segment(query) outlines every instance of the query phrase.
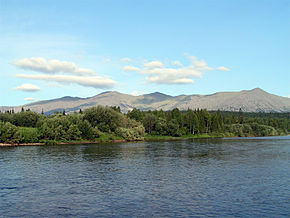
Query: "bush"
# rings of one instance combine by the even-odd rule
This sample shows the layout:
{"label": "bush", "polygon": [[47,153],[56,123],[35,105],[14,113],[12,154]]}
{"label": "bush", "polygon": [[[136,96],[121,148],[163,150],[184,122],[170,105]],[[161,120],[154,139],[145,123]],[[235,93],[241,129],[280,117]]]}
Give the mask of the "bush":
{"label": "bush", "polygon": [[278,135],[278,133],[276,129],[270,126],[262,125],[260,125],[256,123],[252,123],[251,125],[251,129],[252,128],[255,135],[258,136],[265,136]]}
{"label": "bush", "polygon": [[81,133],[81,137],[84,139],[93,140],[93,139],[98,137],[95,130],[87,120],[83,120],[85,121],[79,122],[78,126],[78,130],[79,129]]}
{"label": "bush", "polygon": [[278,135],[278,133],[276,129],[270,126],[263,125],[255,123],[250,123],[252,124],[235,124],[225,125],[225,128],[228,136],[229,135],[233,134],[235,136],[243,137],[244,136],[263,136]]}
{"label": "bush", "polygon": [[86,120],[94,127],[98,126],[97,127],[103,132],[109,132],[107,133],[114,132],[119,127],[121,123],[120,121],[122,116],[125,116],[119,112],[116,111],[111,108],[99,106],[97,107],[93,107],[85,110],[84,115],[84,120]]}
{"label": "bush", "polygon": [[39,141],[40,135],[38,129],[29,127],[18,127],[18,129],[16,133],[15,137],[18,141],[18,143],[35,143]]}
{"label": "bush", "polygon": [[36,127],[36,124],[38,120],[40,117],[40,115],[34,112],[30,111],[25,111],[27,112],[23,112],[12,114],[13,120],[13,124],[17,126],[26,127]]}
{"label": "bush", "polygon": [[118,127],[116,131],[116,135],[121,137],[125,139],[130,141],[137,140],[142,140],[144,139],[145,131],[144,127],[142,125],[132,128],[128,128]]}
{"label": "bush", "polygon": [[3,123],[5,122],[0,121],[0,141],[6,143],[18,143],[16,138],[15,138],[17,130],[17,127],[9,122]]}

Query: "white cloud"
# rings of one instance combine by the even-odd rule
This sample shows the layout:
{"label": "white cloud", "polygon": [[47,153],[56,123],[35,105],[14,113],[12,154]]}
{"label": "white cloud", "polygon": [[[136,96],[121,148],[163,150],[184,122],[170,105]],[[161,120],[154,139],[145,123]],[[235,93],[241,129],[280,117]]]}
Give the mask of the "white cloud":
{"label": "white cloud", "polygon": [[222,66],[215,68],[220,71],[230,71],[230,69],[226,67]]}
{"label": "white cloud", "polygon": [[103,61],[106,63],[110,63],[111,61],[110,57],[107,58]]}
{"label": "white cloud", "polygon": [[81,75],[91,75],[96,73],[92,69],[81,68],[74,63],[72,62],[68,62],[57,60],[47,60],[43,58],[39,57],[37,58],[27,58],[15,61],[14,62],[13,64],[18,67],[22,69],[36,71],[36,72],[40,72],[52,74],[59,73],[67,73]]}
{"label": "white cloud", "polygon": [[55,75],[39,74],[35,75],[17,74],[16,77],[21,78],[28,79],[45,81],[50,82],[56,82],[68,84],[76,84],[87,87],[92,87],[100,89],[111,88],[117,83],[113,80],[109,78],[105,78],[96,76],[92,77],[77,76],[67,75]]}
{"label": "white cloud", "polygon": [[197,57],[188,55],[185,56],[191,61],[191,67],[195,68],[197,70],[202,72],[209,71],[213,70],[213,68],[208,66],[206,62],[207,61],[202,60],[198,60]]}
{"label": "white cloud", "polygon": [[175,67],[168,67],[164,65],[161,61],[153,61],[144,64],[145,68],[139,70],[141,74],[147,75],[146,80],[149,82],[157,84],[191,84],[194,82],[193,78],[201,78],[205,72],[214,70],[214,68],[208,66],[206,61],[197,59],[197,57],[186,55],[186,57],[190,60],[190,64],[187,66],[183,66],[179,61],[175,61]]}
{"label": "white cloud", "polygon": [[30,97],[24,98],[25,101],[34,101],[38,100],[38,99]]}
{"label": "white cloud", "polygon": [[174,66],[183,66],[181,62],[179,61],[175,61],[171,64]]}
{"label": "white cloud", "polygon": [[123,62],[129,62],[133,61],[129,58],[125,57],[123,58],[121,58],[120,61]]}
{"label": "white cloud", "polygon": [[136,67],[132,66],[124,66],[123,69],[123,71],[127,72],[140,71],[140,69]]}
{"label": "white cloud", "polygon": [[21,84],[23,85],[16,87],[12,89],[16,90],[30,92],[35,92],[40,90],[40,87],[37,86],[32,84]]}
{"label": "white cloud", "polygon": [[164,76],[165,77],[161,76],[149,76],[147,79],[147,81],[158,84],[190,84],[194,83],[194,80],[189,78],[175,78]]}
{"label": "white cloud", "polygon": [[160,61],[150,61],[152,62],[144,63],[144,65],[145,67],[150,68],[160,68],[164,66],[164,64]]}

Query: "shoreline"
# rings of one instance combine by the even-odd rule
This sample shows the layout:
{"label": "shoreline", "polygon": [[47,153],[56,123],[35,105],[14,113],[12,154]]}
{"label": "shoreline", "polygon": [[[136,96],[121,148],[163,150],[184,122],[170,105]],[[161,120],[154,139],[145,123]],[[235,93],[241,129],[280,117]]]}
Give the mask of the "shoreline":
{"label": "shoreline", "polygon": [[[242,138],[259,137],[263,138],[264,137],[272,137],[270,136],[246,136],[242,137],[236,136],[222,136],[224,137],[216,136],[205,135],[201,136],[190,136],[186,137],[186,136],[177,137],[159,136],[155,136],[145,137],[144,140],[131,140],[119,139],[104,141],[85,141],[65,142],[57,142],[51,145],[69,145],[90,144],[111,143],[116,143],[135,142],[144,142],[149,141],[147,142],[154,141],[168,141],[192,139],[199,139],[220,138]],[[20,143],[22,144],[14,143],[0,143],[0,148],[3,147],[12,147],[33,146],[51,146],[50,144],[42,143]],[[275,135],[278,136],[289,136],[287,135]],[[271,136],[274,137],[276,136]]]}
{"label": "shoreline", "polygon": [[[92,144],[109,143],[119,143],[130,142],[126,140],[116,139],[117,140],[101,141],[85,141],[67,142],[55,142],[57,143],[52,145],[70,145],[87,144]],[[12,144],[8,143],[0,143],[0,147],[14,147],[31,146],[51,146],[51,145],[44,143],[22,143],[20,144],[16,143]]]}

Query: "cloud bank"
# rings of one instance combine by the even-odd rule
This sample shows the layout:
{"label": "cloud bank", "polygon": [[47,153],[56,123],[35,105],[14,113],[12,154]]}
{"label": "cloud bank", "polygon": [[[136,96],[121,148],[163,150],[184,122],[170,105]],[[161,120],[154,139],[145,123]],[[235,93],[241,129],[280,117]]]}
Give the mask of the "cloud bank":
{"label": "cloud bank", "polygon": [[96,76],[92,77],[88,77],[69,75],[53,75],[41,74],[33,75],[21,74],[17,74],[16,77],[21,78],[28,79],[45,81],[56,82],[67,84],[77,84],[82,86],[98,88],[102,89],[107,88],[111,88],[117,83],[113,80],[108,78],[104,78]]}
{"label": "cloud bank", "polygon": [[[112,79],[99,76],[96,76],[96,73],[92,69],[81,68],[72,62],[66,62],[58,60],[47,60],[43,58],[27,58],[19,60],[14,62],[14,65],[22,69],[39,72],[42,74],[17,74],[16,77],[25,79],[45,81],[46,82],[55,82],[63,84],[76,84],[87,87],[91,87],[101,89],[111,88],[115,86],[116,82]],[[15,87],[19,90],[29,90],[29,87]],[[65,76],[63,73],[70,74]],[[34,89],[30,86],[31,90]]]}
{"label": "cloud bank", "polygon": [[19,86],[12,89],[16,90],[30,92],[35,92],[40,91],[40,87],[37,86],[32,84],[23,84]]}
{"label": "cloud bank", "polygon": [[57,60],[47,60],[43,58],[39,57],[36,58],[27,58],[15,61],[13,63],[15,66],[25,70],[30,70],[38,72],[46,73],[51,74],[62,73],[66,73],[80,75],[91,75],[95,74],[95,73],[92,69],[81,68],[74,63],[72,62],[68,62]]}
{"label": "cloud bank", "polygon": [[131,66],[124,66],[123,69],[123,71],[128,72],[133,72],[136,71],[134,72],[139,71],[141,70],[137,67]]}
{"label": "cloud bank", "polygon": [[[189,65],[185,66],[179,61],[174,61],[171,66],[167,66],[161,61],[157,60],[149,62],[144,63],[142,69],[134,66],[126,66],[122,69],[125,71],[135,71],[140,73],[146,75],[146,80],[151,83],[160,84],[189,84],[194,83],[193,78],[201,78],[204,73],[215,70],[215,68],[208,66],[205,60],[200,60],[194,56],[186,55],[187,59],[190,61]],[[228,71],[229,69],[225,67],[219,67],[218,71],[219,70]]]}
{"label": "cloud bank", "polygon": [[150,61],[152,62],[145,63],[144,66],[148,68],[161,68],[165,65],[160,61]]}

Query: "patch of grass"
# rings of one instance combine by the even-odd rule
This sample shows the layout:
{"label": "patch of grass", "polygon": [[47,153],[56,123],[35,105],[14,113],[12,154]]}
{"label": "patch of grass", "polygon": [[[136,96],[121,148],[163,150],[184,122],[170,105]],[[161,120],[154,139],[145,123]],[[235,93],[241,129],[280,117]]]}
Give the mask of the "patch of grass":
{"label": "patch of grass", "polygon": [[109,142],[113,140],[124,140],[124,139],[118,136],[112,134],[106,133],[101,133],[100,137],[95,139],[94,141],[99,142]]}
{"label": "patch of grass", "polygon": [[145,140],[149,140],[147,141],[154,140],[165,140],[174,139],[178,139],[182,137],[165,136],[155,135],[149,135],[149,134],[145,136]]}

